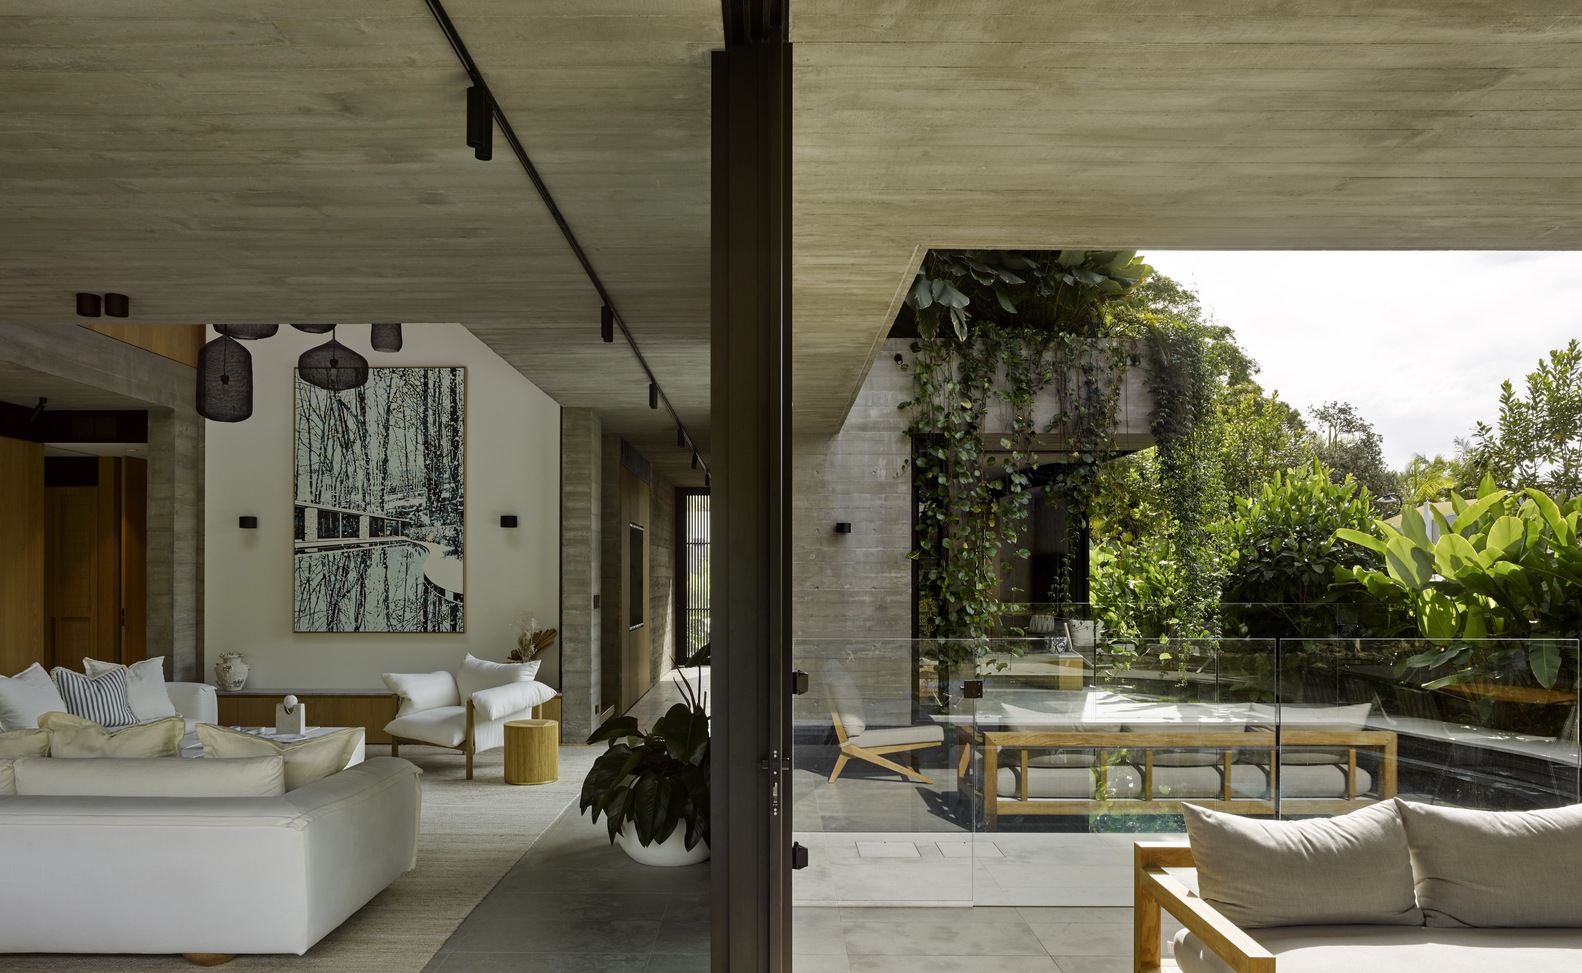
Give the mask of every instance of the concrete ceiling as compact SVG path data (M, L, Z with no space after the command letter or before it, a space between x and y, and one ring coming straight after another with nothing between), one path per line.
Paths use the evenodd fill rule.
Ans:
M70 381L10 362L0 361L0 401L30 409L35 408L40 397L49 399L45 409L90 411L113 410L147 410L151 403L85 384Z
M838 429L916 261L927 246L1190 248L1577 248L1582 242L1582 15L1555 0L1064 0L1042 3L969 0L791 0L795 66L795 397L799 432ZM645 380L626 350L597 342L598 300L497 135L494 162L476 163L462 141L464 76L421 0L140 0L13 0L0 9L0 322L69 322L72 291L126 291L141 321L460 320L564 405L593 407L667 472L688 474L667 416L647 410ZM709 51L722 43L718 0L450 0L451 14L686 423L707 447Z

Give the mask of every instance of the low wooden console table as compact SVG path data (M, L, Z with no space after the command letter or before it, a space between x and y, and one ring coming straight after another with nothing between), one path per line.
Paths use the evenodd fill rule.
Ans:
M390 744L390 738L383 728L396 716L398 700L388 689L244 689L232 692L217 691L219 723L223 725L275 726L275 706L289 693L308 706L308 718L314 726L365 727L365 743L370 744Z

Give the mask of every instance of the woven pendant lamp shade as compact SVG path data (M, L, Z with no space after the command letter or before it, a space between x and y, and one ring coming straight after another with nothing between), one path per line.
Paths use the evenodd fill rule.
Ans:
M214 328L219 334L242 340L255 340L273 337L279 330L279 324L214 324Z
M384 324L376 323L371 325L371 346L373 350L388 353L399 352L403 346L402 327L401 323Z
M298 372L303 380L318 387L332 391L340 391L358 388L367 382L369 366L366 358L332 338L327 342L303 352L298 361Z
M206 419L222 422L240 422L250 417L253 411L253 383L251 355L238 341L226 334L204 345L200 352L197 374L197 412Z
M314 323L310 323L298 324L294 323L290 326L305 333L318 334L330 333L335 328L335 324L331 323L326 324Z

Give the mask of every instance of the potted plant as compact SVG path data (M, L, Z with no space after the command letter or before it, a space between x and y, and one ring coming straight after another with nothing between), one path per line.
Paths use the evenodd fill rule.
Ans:
M618 841L629 856L640 863L669 866L695 864L708 858L710 811L709 778L709 720L701 698L682 677L684 701L675 704L648 732L642 731L634 717L613 718L588 737L589 744L608 740L608 750L595 761L584 782L579 806L582 813L591 810L594 823L604 814L612 844Z

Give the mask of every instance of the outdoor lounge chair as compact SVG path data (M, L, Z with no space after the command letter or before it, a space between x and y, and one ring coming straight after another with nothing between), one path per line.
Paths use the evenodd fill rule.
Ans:
M944 738L944 728L936 724L870 728L860 694L850 676L835 662L824 665L823 674L830 705L831 717L840 749L837 760L829 780L832 784L841 774L849 760L854 758L894 771L920 783L933 784L932 780L917 772L887 758L886 754L914 751L941 746Z

